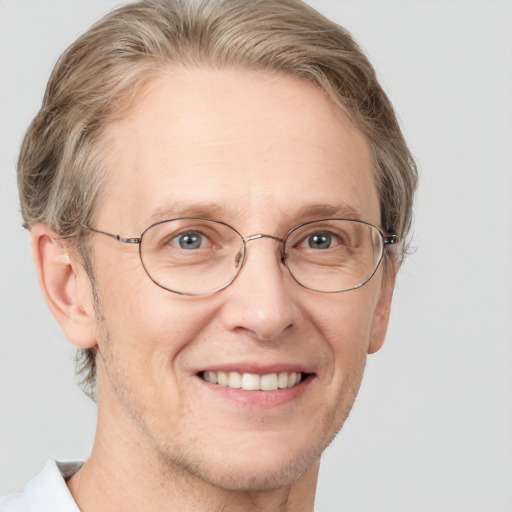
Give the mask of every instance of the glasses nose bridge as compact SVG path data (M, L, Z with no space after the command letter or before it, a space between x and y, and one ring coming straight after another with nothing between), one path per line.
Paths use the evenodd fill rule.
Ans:
M267 238L276 240L281 243L283 243L285 239L272 235L268 234L258 233L259 234L254 234L247 237L243 237L243 241L246 243L250 241L251 241L263 238Z
M256 240L266 238L270 239L275 240L279 243L279 247L278 252L280 261L283 262L285 258L284 253L284 247L285 239L274 235L266 234L262 233L258 233L246 237L242 237L243 242L247 251L247 243Z

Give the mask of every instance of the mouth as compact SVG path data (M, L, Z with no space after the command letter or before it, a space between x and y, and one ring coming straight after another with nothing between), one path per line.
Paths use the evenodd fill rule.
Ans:
M249 391L276 391L295 387L308 378L309 374L301 372L284 372L263 374L249 373L243 373L235 371L202 371L197 375L205 381L218 386Z

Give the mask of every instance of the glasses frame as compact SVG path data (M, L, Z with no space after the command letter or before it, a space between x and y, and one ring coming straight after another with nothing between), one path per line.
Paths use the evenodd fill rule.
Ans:
M278 241L280 245L280 262L285 266L295 282L306 289L320 293L341 293L357 289L363 286L374 276L382 261L387 247L398 244L400 240L397 234L384 234L381 229L370 223L358 219L336 218L326 218L306 221L290 229L283 238L268 234L258 233L245 237L236 229L224 221L201 217L185 217L166 218L153 223L144 229L139 237L126 237L94 228L81 223L82 229L109 237L124 244L138 244L140 261L146 273L153 283L161 288L173 293L186 296L197 296L213 294L225 289L233 283L240 273L246 260L247 252L247 242L263 238L269 238ZM165 286L155 280L146 266L142 254L142 241L145 233L154 227L168 222L180 220L196 220L213 222L227 227L234 231L241 238L243 245L243 252L237 272L231 280L219 287L209 291L196 293L178 291ZM326 221L347 221L366 225L377 230L382 240L382 247L380 255L373 271L362 283L348 289L328 291L317 290L305 285L298 280L288 266L287 261L287 256L285 251L286 243L291 234L305 226L315 223L325 222Z

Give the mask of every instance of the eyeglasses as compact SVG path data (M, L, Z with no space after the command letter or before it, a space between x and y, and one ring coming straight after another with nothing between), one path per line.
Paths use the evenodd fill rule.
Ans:
M199 295L215 293L229 286L239 274L247 257L247 243L256 239L269 238L279 242L279 260L288 270L295 281L305 288L315 291L329 293L349 291L363 286L375 273L383 257L386 246L398 243L397 235L385 235L376 227L363 221L340 219L327 219L305 222L293 228L282 238L267 234L255 234L244 238L236 229L221 221L203 218L184 217L161 220L149 226L136 238L129 238L106 232L83 225L89 231L108 236L123 243L139 245L139 252L143 268L154 283L171 292L184 295Z

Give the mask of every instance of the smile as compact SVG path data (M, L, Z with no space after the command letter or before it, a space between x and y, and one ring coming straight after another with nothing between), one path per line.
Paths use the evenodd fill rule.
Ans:
M302 372L288 372L272 373L261 375L250 373L241 373L234 371L225 372L223 371L205 371L198 374L202 379L213 384L234 389L241 389L249 391L276 391L279 389L284 389L293 387L299 384L303 378Z

